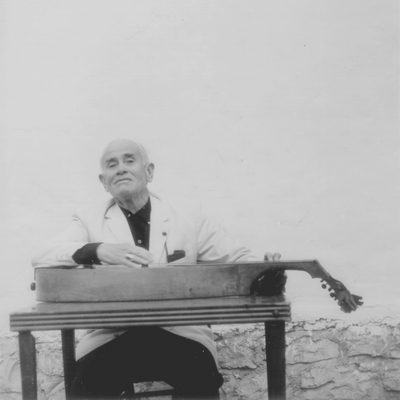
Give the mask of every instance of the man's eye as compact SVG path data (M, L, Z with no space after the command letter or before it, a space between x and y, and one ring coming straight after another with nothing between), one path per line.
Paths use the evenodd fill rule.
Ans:
M118 164L114 163L111 163L107 166L110 168L112 168L116 166Z
M134 159L127 159L126 162L129 163L133 163L134 161Z

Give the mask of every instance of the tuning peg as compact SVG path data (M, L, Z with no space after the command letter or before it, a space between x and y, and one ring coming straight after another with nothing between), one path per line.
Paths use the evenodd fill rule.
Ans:
M330 297L334 298L335 297L336 297L334 293L330 293Z
M320 286L324 289L328 288L327 287L327 285L325 283Z
M362 301L362 297L361 296L353 295L352 296L357 305L360 306L364 304Z
M330 286L328 289L329 293L330 292L333 290Z

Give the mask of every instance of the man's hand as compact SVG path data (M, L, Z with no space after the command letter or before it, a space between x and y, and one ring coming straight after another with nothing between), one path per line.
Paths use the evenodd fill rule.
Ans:
M279 261L281 257L281 254L279 253L274 253L274 254L267 252L264 256L264 260L269 261Z
M284 271L271 270L262 275L260 279L256 283L253 289L258 295L270 296L283 294L285 291L285 286L287 279L287 275ZM269 261L278 261L282 256L278 253L266 253L264 256L264 260Z
M147 250L143 248L135 246L129 243L117 244L102 243L97 249L97 255L100 261L108 264L115 265L123 265L130 268L140 268L144 265L148 265L149 263L153 261L153 257L151 253Z

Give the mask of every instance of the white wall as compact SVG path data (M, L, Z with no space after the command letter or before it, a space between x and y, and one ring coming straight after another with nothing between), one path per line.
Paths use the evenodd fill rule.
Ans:
M352 319L399 318L399 202L398 1L388 1L102 1L1 1L0 5L1 83L1 146L2 195L1 231L2 243L1 316L5 327L9 311L35 300L28 287L34 275L29 260L39 242L64 228L75 206L92 197L106 198L98 179L98 158L103 147L115 137L128 137L146 144L157 167L152 189L169 197L177 196L202 202L208 211L224 221L232 233L261 256L266 251L280 251L286 259L318 259L331 274L365 299L365 306L349 317L342 313L317 282L304 273L290 273L287 294L293 302L293 319L326 317Z

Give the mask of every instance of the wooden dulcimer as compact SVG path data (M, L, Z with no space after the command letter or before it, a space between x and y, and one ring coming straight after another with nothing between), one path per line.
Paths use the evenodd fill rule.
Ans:
M68 267L44 268L35 269L36 283L36 297L38 301L55 302L87 302L177 299L259 295L266 295L277 294L265 292L263 283L268 281L278 271L295 270L308 272L312 278L320 278L323 282L323 287L331 291L331 295L338 303L344 312L354 311L357 307L363 304L360 296L352 295L341 282L333 278L320 264L316 259L308 261L271 261L257 262L189 264L168 264L136 269L119 266L99 266L88 268L72 268Z

